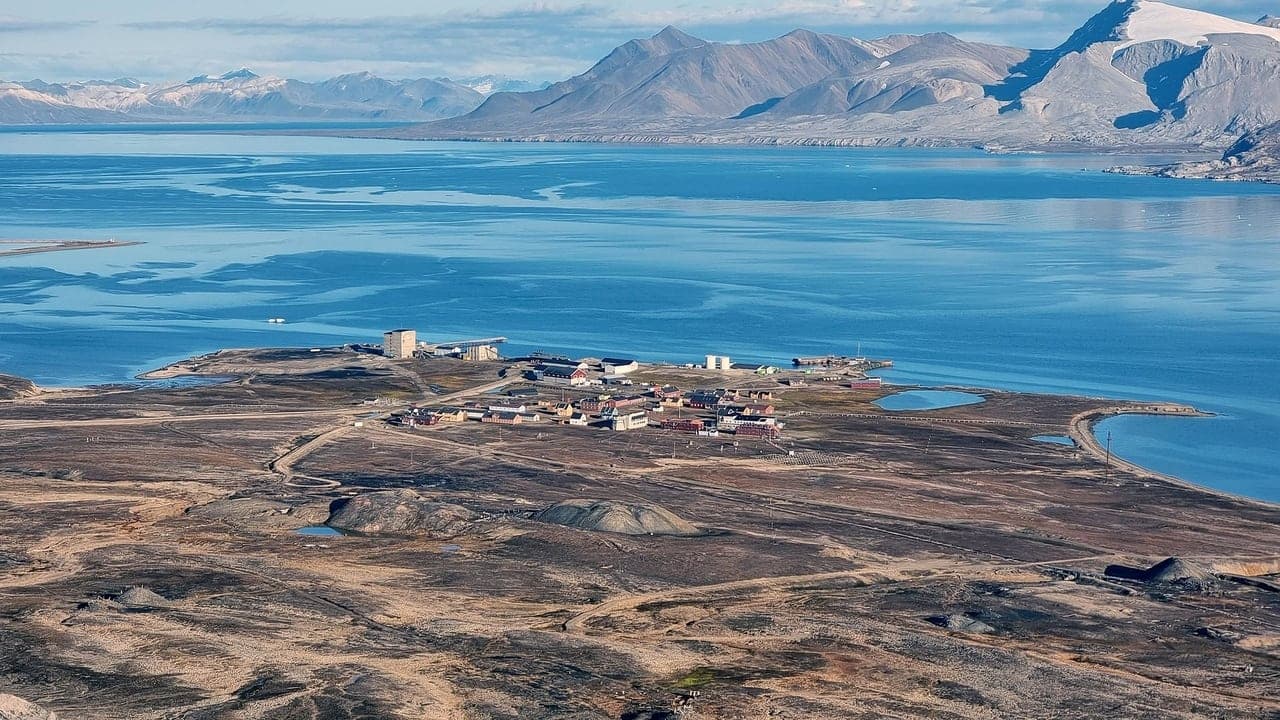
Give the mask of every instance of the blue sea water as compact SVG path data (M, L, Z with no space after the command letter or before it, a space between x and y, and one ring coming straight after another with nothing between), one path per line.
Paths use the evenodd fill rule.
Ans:
M1100 168L1145 159L1064 155L994 156L970 151L414 143L366 139L215 134L152 128L150 132L0 132L0 235L10 238L138 239L140 246L0 257L0 370L55 385L121 381L171 360L227 346L314 345L377 340L384 329L408 325L437 340L505 334L511 353L536 349L685 361L711 353L780 364L799 354L861 352L895 359L890 381L978 386L1189 402L1222 415L1210 420L1127 417L1107 422L1116 452L1139 463L1220 489L1280 501L1280 187L1106 175Z

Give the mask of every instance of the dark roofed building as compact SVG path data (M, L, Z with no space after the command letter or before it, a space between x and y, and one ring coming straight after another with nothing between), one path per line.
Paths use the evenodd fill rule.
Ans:
M571 385L582 385L588 383L586 370L580 368L572 367L548 366L542 372L543 380L553 382Z
M636 371L639 367L638 363L635 359L623 358L603 358L601 361L602 370L607 374L618 375L624 375Z

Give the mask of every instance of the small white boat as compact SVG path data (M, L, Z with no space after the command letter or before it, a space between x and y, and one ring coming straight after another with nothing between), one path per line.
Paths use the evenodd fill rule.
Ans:
M282 324L286 322L284 318L277 317L275 318L270 318L267 322L271 324Z

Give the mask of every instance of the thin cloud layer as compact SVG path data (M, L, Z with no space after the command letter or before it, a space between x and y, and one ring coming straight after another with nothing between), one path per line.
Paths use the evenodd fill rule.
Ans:
M0 15L0 33L22 33L33 34L57 32L80 28L96 24L94 20L57 21L37 20Z
M0 77L43 74L59 79L136 75L149 79L169 79L245 66L267 73L310 79L364 69L391 76L467 76L491 73L536 80L559 79L581 71L626 39L648 36L669 24L714 41L743 42L769 38L799 27L867 38L890 33L947 31L967 38L1030 47L1052 47L1104 4L1102 0L800 0L690 3L677 0L627 7L602 2L507 4L484 10L449 9L424 13L405 0L406 12L359 17L310 14L311 4L293 0L275 3L278 14L255 16L199 15L120 21L100 16L54 22L0 17L0 32L6 36L7 51L0 55ZM1249 20L1263 12L1237 0L1183 3Z

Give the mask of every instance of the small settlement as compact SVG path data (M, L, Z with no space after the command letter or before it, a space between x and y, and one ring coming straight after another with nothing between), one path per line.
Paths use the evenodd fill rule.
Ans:
M625 432L646 429L713 437L725 434L765 441L780 439L785 425L777 418L772 389L757 387L734 389L726 387L682 389L670 383L637 382L630 377L642 368L634 358L613 357L577 359L545 353L533 353L527 357L507 359L521 370L520 386L482 402L473 401L462 405L414 406L390 415L390 424L412 429L470 421L502 425L551 424ZM383 355L394 358L449 356L467 360L498 360L496 345L506 338L440 343L417 343L412 330L395 330L384 336ZM882 379L866 375L866 370L890 366L891 362L827 356L821 362L785 374L779 385L803 384L797 376L821 372L823 381L838 381L852 388L879 388ZM705 363L682 366L730 373L724 379L778 374L780 368L761 364L734 363L726 356L707 354ZM649 370L675 366L653 365Z

